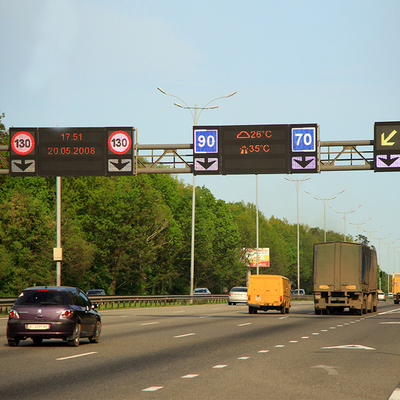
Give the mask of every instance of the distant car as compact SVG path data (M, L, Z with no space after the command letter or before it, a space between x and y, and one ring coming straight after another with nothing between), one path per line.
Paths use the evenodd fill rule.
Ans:
M393 298L394 297L392 292L389 292L388 294L388 298Z
M380 291L379 293L378 291L378 301L386 301L385 294L385 293Z
M211 292L206 288L195 288L193 291L193 295L211 295Z
M90 289L92 290L88 290L87 293L88 296L101 296L106 295L105 291L102 289Z
M305 295L305 291L304 289L300 289L298 294L298 289L294 289L296 290L291 290L291 295Z
M9 346L17 346L21 340L31 338L36 345L42 344L43 339L62 339L68 342L69 346L78 347L81 338L88 338L90 342L98 343L101 332L101 317L96 309L97 305L92 303L80 288L59 286L55 287L45 287L31 287L24 290L9 311L9 318L7 324L7 338Z
M233 287L230 291L228 295L228 305L234 305L237 303L247 303L247 287Z

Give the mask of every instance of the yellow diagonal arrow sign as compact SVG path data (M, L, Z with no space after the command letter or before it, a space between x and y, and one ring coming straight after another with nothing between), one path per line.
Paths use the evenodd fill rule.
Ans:
M396 130L393 130L388 136L385 140L384 134L385 135L384 131L381 135L381 145L384 146L392 146L396 143L394 142L389 142L397 132Z

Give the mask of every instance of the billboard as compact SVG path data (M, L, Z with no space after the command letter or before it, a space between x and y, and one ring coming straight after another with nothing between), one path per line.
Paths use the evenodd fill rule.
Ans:
M259 260L258 265L260 267L269 267L270 265L270 259L269 248L259 248L258 251L258 256ZM257 267L257 249L246 249L244 254L245 260L246 265L250 267Z

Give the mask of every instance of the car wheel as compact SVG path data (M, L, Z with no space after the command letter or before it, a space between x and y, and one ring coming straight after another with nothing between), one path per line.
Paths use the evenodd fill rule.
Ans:
M14 347L18 346L18 345L20 341L21 340L17 337L13 337L15 338L8 338L7 341L8 339L8 344L10 347Z
M93 343L97 343L99 342L99 338L101 333L101 322L98 320L97 320L95 325L94 332L93 336L89 338L90 342Z
M73 339L72 340L68 340L68 345L72 347L78 347L79 345L80 337L81 327L79 323L76 323L74 330L73 337Z
M36 345L40 345L42 343L43 339L44 338L32 338L34 344Z

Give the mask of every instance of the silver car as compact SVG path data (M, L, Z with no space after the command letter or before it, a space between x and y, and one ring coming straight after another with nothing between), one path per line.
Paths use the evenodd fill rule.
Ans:
M228 295L228 304L230 305L234 305L237 303L247 303L247 287L233 287L230 291Z

